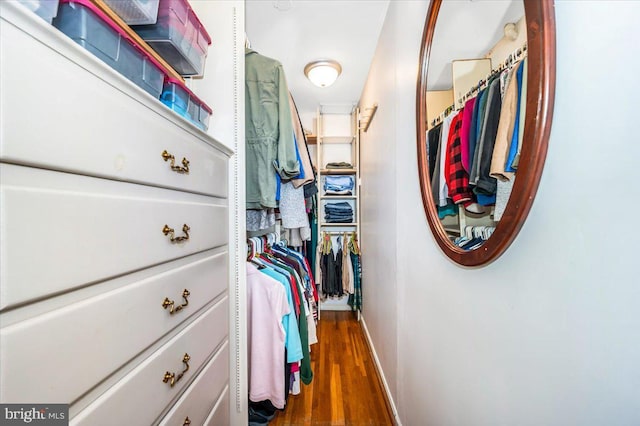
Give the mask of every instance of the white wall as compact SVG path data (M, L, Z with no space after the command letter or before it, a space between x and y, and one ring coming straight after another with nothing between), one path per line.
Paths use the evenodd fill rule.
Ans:
M390 23L394 22L395 8L391 3L368 78L367 88L360 100L361 112L378 102L379 108L366 133L361 133L360 147L361 207L361 237L363 272L363 320L370 334L390 392L397 396L397 330L398 302L397 273L397 248L396 163L395 125L396 121L396 81L393 68L388 65L394 63L395 49L395 34L387 29Z
M640 1L557 1L557 82L554 120L545 169L535 203L521 233L505 254L491 265L477 269L460 268L441 253L429 231L420 200L415 143L415 85L419 45L428 1L393 1L363 96L364 102L377 101L381 107L361 145L363 178L364 317L403 425L640 425L640 279L636 273L633 224L623 220L640 207L636 167L640 152L634 125L640 91L640 58L634 54L640 35Z

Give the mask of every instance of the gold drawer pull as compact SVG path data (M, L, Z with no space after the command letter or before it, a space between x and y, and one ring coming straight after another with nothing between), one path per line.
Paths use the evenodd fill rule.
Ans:
M166 223L162 231L164 235L168 235L172 243L185 241L190 239L189 238L189 234L190 228L187 224L184 224L182 230L185 235L186 236L183 236L175 237L175 232L173 228L170 228Z
M172 373L168 371L164 374L163 381L165 383L169 383L170 387L173 387L184 375L189 369L189 365L190 357L186 352L182 361L187 367L176 377L175 373Z
M162 307L166 310L169 306L170 308L169 313L172 315L177 312L181 310L185 307L188 306L188 298L190 294L190 292L186 289L185 288L182 294L182 298L184 299L184 303L180 305L176 306L175 307L175 302L167 297L165 297L164 302L163 300Z
M191 421L188 416L184 419L183 426L187 426L191 425Z
M189 166L190 162L185 158L183 156L182 166L175 166L175 157L166 150L164 150L161 155L165 162L171 160L170 166L171 170L172 170L178 173L182 173L189 174Z

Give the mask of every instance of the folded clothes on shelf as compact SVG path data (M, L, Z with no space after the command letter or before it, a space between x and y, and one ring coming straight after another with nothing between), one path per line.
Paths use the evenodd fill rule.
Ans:
M342 202L327 203L325 206L325 211L340 211L342 212L347 211L352 212L353 208L352 207L349 203L345 201L340 201Z
M334 176L326 176L324 184L324 191L329 194L331 193L335 194L339 193L343 191L349 191L353 190L354 186L354 180L353 176L348 176L336 175Z
M353 168L352 164L345 162L331 162L326 164L326 168L329 169L351 169Z
M325 204L325 215L324 217L326 222L331 223L348 223L353 222L353 209L348 202L339 202L337 203L329 203Z

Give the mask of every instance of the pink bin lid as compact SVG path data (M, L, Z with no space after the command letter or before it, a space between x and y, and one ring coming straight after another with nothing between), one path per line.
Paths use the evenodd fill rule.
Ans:
M193 15L193 16L199 25L199 29L205 37L205 38L209 45L211 45L212 41L212 40L205 27L201 22L194 10L191 7L188 0L182 0L188 8L188 12Z

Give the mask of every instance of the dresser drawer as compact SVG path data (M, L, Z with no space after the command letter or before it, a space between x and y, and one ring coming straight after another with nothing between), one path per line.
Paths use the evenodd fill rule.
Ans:
M227 149L163 105L77 45L54 28L37 30L48 32L38 43L22 30L4 21L0 28L0 49L2 56L0 63L0 122L4 123L0 131L0 159L4 161L183 190L226 198L228 192ZM181 173L171 170L170 163L164 160L162 154L165 150L176 158L176 166L181 166L183 158L189 160L189 173ZM16 6L7 7L7 13Z
M116 289L48 313L0 329L0 363L2 374L0 385L0 402L15 403L31 400L50 402L71 403L94 386L183 322L219 295L226 294L228 253L223 252L193 261L188 258L173 262L175 268L121 286ZM173 314L169 313L172 306L162 307L165 298L175 301ZM185 288L189 293L185 300L181 297ZM69 381L70 371L73 379Z
M228 299L226 298L209 310L147 359L72 419L70 424L75 425L100 426L125 425L149 425L155 422L166 407L179 396L181 392L195 376L222 341L219 351L228 351L228 342L226 338L228 330ZM169 382L163 381L167 373L174 374L176 378L184 371L184 376L171 387ZM188 353L188 362L184 359ZM228 381L228 370L225 371Z
M226 201L210 197L132 184L11 165L1 164L0 169L0 211L1 215L0 274L1 284L0 305L2 309L15 304L85 285L226 244L228 239L227 223L228 219ZM174 238L186 237L182 230L184 224L189 226L189 239L181 242L170 242L171 233L164 235L165 224L175 230Z
M221 396L214 407L209 414L206 419L203 423L204 426L215 426L230 425L230 422L229 418L230 414L229 397L229 392L226 388L225 391Z
M228 393L229 367L229 351L227 346L214 357L207 365L202 373L198 376L194 382L185 392L160 423L160 426L169 426L189 424L194 425L203 425L211 410L219 399L225 396L222 392Z

